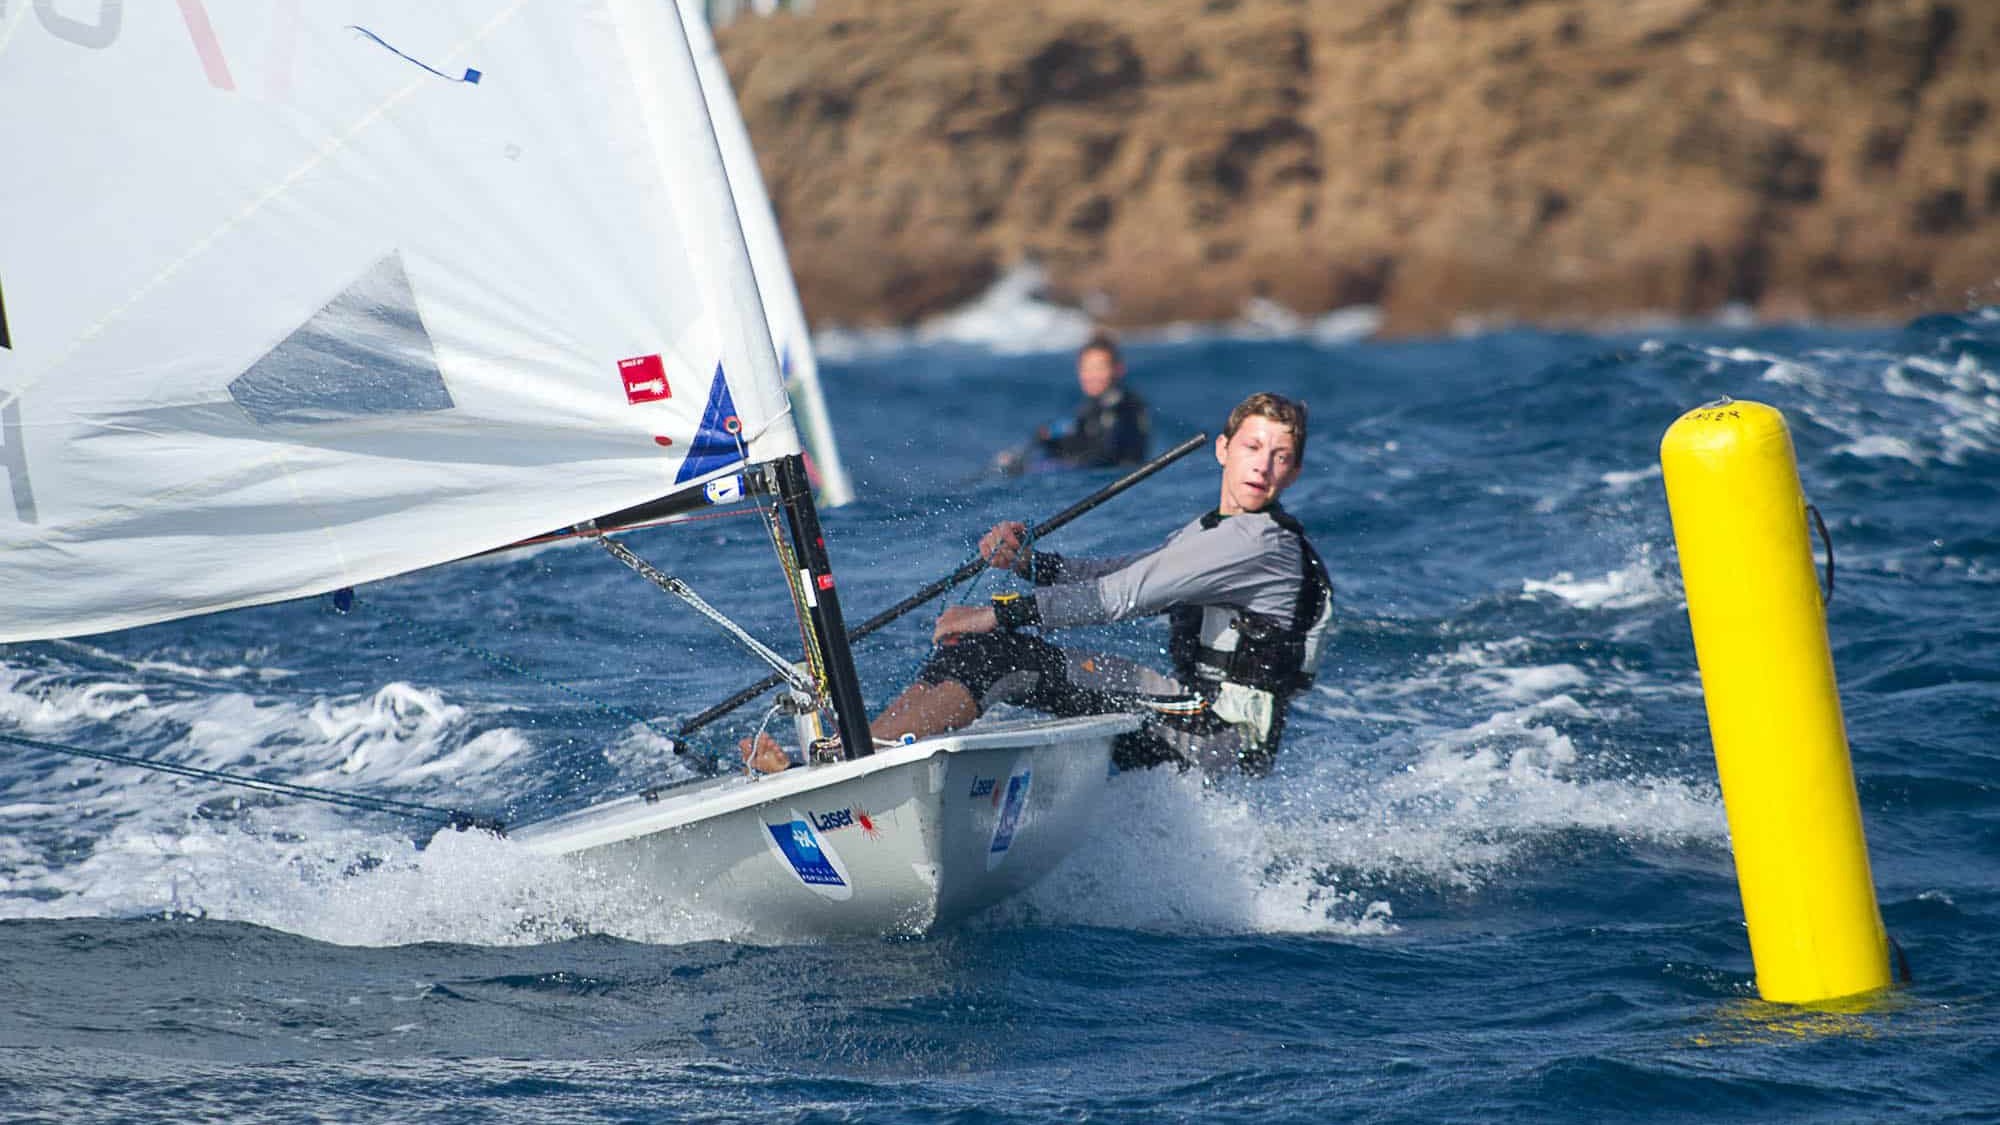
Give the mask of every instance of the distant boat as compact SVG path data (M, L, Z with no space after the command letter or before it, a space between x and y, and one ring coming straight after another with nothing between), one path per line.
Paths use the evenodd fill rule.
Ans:
M0 356L0 643L82 635L337 591L570 529L693 603L692 592L639 560L611 533L707 505L755 504L770 525L807 638L801 660L778 654L703 605L711 620L776 667L813 764L763 778L735 774L604 804L515 831L516 843L776 934L919 932L1020 890L1056 864L1088 827L1125 715L1006 725L884 749L871 741L834 582L750 250L680 17L650 0L430 0L422 4L197 0L186 4L99 5L93 23L41 4L10 8L0 98L11 108L0 181L0 287L7 325Z
M835 507L852 501L852 483L841 460L823 396L810 330L785 251L781 231L755 156L753 146L699 0L678 0L679 8L756 277L766 320L795 411L795 420L808 451L808 466L822 506Z

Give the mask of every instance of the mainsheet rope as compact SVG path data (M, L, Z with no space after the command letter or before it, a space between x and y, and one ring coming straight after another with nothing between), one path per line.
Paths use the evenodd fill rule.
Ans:
M1027 574L1022 575L1011 566L1005 569L1007 575L1024 579L1032 586L1036 584L1038 561L1035 556L1035 542L1034 527L1024 524L1021 546L1016 558L1016 566L1024 557L1028 564ZM960 596L958 604L969 604L989 574L995 573L996 569L990 566L980 572L967 585L964 593Z
M29 748L235 786L329 804L346 806L422 820L433 820L455 829L477 828L504 837L505 825L499 818L424 803L338 791L320 787L277 781L144 757L90 749L0 732L0 740Z
M815 686L809 677L797 669L792 663L757 639L731 619L709 604L681 579L660 571L610 536L598 536L595 541L608 553L661 589L676 596L721 629L742 647L768 664L795 688L809 693Z

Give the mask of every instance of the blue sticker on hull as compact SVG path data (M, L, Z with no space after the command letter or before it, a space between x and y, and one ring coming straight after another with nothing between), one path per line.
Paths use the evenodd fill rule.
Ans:
M801 819L796 819L787 824L770 824L766 825L778 849L801 880L809 886L845 887L846 883L827 857L812 827Z

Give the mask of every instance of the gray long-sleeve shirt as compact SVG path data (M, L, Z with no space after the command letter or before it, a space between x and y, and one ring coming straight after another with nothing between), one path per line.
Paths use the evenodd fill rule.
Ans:
M1304 566L1298 537L1279 526L1267 513L1257 512L1222 518L1214 528L1203 529L1201 517L1180 528L1159 548L1133 556L1095 560L1062 558L1053 584L1040 588L1034 596L1041 624L1052 627L1108 623L1161 613L1181 606L1221 606L1290 620L1298 604Z

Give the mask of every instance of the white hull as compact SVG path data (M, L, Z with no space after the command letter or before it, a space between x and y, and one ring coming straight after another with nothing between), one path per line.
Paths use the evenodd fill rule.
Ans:
M1107 778L1112 740L1138 724L1130 715L999 724L880 751L869 757L757 778L731 776L669 790L654 801L630 797L513 830L515 842L538 853L567 856L599 878L629 883L649 894L739 922L761 937L786 938L851 935L920 934L978 912L1033 884L1057 865L1089 831Z

